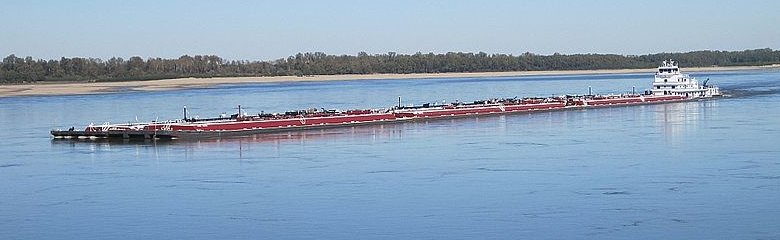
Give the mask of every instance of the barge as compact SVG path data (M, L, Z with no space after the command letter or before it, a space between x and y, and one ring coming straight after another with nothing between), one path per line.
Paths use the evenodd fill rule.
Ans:
M263 113L250 115L238 108L238 113L228 116L206 119L188 118L185 106L183 119L158 122L90 125L81 130L70 129L66 130L51 130L51 135L56 138L111 138L134 139L194 139L227 137L275 132L374 124L499 114L505 114L616 106L667 103L711 98L723 95L717 86L707 85L707 80L702 84L694 78L680 72L679 67L674 61L669 60L662 63L655 74L652 89L641 94L599 95L570 95L551 97L540 97L489 99L470 102L461 102L407 106L398 105L390 108L370 109L356 109L343 111L320 109L308 109L269 114Z

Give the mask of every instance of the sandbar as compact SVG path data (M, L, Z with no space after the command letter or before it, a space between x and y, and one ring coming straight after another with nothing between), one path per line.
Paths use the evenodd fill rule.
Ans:
M207 88L225 84L244 84L282 82L336 81L343 80L364 80L453 78L490 77L501 77L547 75L568 75L601 74L653 73L657 70L653 69L625 69L591 70L536 71L490 72L448 73L383 74L365 74L331 75L259 77L225 77L203 78L184 78L138 81L94 82L71 82L67 83L55 82L43 82L27 84L0 85L0 97L69 95L110 93L132 91L155 91L200 88ZM686 68L682 70L689 72L727 71L754 70L776 68L780 68L780 64L762 66L708 67Z

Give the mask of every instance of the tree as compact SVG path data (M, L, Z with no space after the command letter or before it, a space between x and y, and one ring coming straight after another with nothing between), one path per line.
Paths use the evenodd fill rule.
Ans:
M430 53L400 54L393 52L372 55L361 51L356 56L344 55L329 55L322 52L299 53L289 57L270 61L227 61L215 55L184 55L176 59L150 58L145 60L137 55L126 60L118 57L113 57L105 61L97 58L65 58L46 60L36 60L31 57L20 58L12 54L2 59L0 67L0 83L18 83L44 80L53 81L111 81L192 77L243 76L315 75L326 74L408 73L412 73L551 70L642 68L654 67L661 61L672 58L678 60L683 67L706 66L764 65L780 63L780 51L767 48L741 51L698 51L683 53L662 53L634 56L629 56L610 54L577 54L569 55L557 53L550 55L540 55L527 52L520 55L452 52L441 54Z

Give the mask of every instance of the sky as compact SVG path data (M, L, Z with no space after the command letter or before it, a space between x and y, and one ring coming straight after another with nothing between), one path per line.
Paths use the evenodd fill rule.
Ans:
M415 53L478 52L514 54L529 52L540 54L609 53L626 55L703 50L738 50L762 48L780 49L780 1L767 0L691 1L572 0L460 1L391 0L355 1L340 0L318 1L297 0L277 1L136 0L132 1L96 0L0 0L0 55L32 56L37 59L57 59L61 57L94 57L106 59L114 56L127 58L131 56L177 58L182 55L217 55L230 60L272 60L304 52L318 52L355 55L362 51L371 54L393 52L409 54Z

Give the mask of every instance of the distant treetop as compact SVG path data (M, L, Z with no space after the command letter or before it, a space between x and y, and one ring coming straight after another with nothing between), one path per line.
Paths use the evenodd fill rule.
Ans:
M539 55L527 52L520 55L452 52L441 54L428 53L400 54L393 52L372 55L362 52L355 55L329 55L321 52L301 53L285 58L272 61L229 61L213 55L185 55L175 59L150 58L146 59L136 56L126 59L114 57L107 60L96 58L64 58L48 60L35 60L31 57L19 58L12 54L4 58L0 67L0 83L25 83L41 81L112 81L145 80L190 77L282 76L390 73L492 72L511 71L623 69L655 67L661 61L667 59L675 59L684 67L766 65L780 63L780 52L768 48L742 51L697 51L682 53L662 53L643 55L587 54L576 54L568 55L556 53L552 55Z

